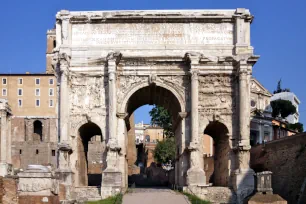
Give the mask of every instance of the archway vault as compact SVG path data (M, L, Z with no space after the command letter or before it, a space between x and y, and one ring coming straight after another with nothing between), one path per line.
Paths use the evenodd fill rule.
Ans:
M168 84L157 81L151 84L149 83L140 83L131 88L125 95L122 101L119 105L119 109L118 109L120 113L127 113L130 115L139 107L143 105L150 104L154 104L162 106L168 110L170 106L172 109L175 104L175 109L176 113L181 112L186 112L186 103L183 96L175 88Z

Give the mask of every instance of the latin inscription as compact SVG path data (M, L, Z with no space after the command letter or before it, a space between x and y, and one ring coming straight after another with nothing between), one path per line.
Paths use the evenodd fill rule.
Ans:
M233 25L230 23L222 23L218 24L210 23L191 23L187 24L177 23L146 24L136 23L130 24L76 24L72 25L72 45L77 46L88 46L111 45L186 45L233 45Z

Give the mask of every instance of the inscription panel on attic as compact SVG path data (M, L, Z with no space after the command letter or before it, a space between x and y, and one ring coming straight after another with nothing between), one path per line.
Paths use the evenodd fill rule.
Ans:
M233 45L233 35L234 25L231 23L221 23L217 24L211 23L148 23L136 23L122 24L111 23L107 24L72 24L72 46L88 46L111 45Z

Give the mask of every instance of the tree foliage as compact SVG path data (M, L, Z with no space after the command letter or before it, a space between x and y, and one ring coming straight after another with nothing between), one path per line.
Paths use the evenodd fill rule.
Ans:
M151 125L156 126L162 127L164 130L164 135L167 137L173 137L174 135L172 128L172 118L170 113L164 108L160 106L155 105L149 113L151 117Z
M162 163L164 164L168 162L170 161L168 160L174 161L175 159L175 142L173 137L171 138L166 138L166 139L162 141L158 141L157 145L154 151L154 155L155 161L159 162L157 163Z
M301 123L297 123L293 124L288 124L287 127L289 129L294 130L301 133L302 132L304 131L303 124Z
M271 106L273 110L272 112L272 116L275 117L282 116L280 117L285 118L290 115L296 113L296 108L290 101L286 100L279 99L271 102Z
M273 93L275 94L283 92L290 92L290 89L287 88L283 89L281 87L281 79L278 81L277 88Z

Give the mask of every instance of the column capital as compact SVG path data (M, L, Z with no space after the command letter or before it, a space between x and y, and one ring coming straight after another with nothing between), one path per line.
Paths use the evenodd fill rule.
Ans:
M124 112L124 113L117 112L117 114L116 114L118 118L122 119L126 119L129 115L129 114Z
M183 119L187 117L188 116L188 112L180 112L178 113L180 118Z
M119 52L112 52L108 53L108 54L106 58L108 65L117 65L120 61L122 57L122 54Z
M186 53L184 58L186 62L190 63L191 67L193 65L196 65L200 63L200 59L201 59L203 55L201 53L195 52L188 52Z
M189 73L190 75L192 80L198 80L199 72L199 70L195 69L190 69Z
M252 73L252 65L248 64L247 60L242 60L238 61L238 67L237 71L239 75L251 75Z

